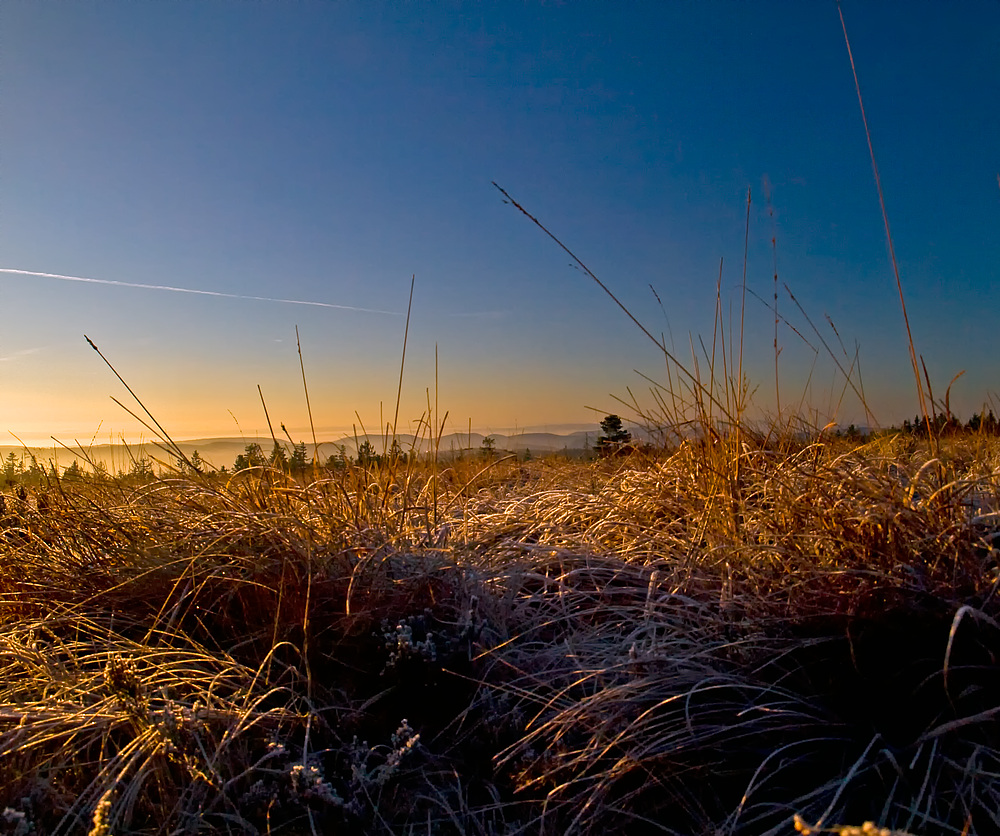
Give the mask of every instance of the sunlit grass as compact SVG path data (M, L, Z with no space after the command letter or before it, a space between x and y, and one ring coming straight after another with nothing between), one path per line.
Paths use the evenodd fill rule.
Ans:
M5 494L0 609L0 771L6 832L186 832L527 833L550 832L786 833L853 821L908 832L987 833L996 829L1000 784L1000 736L996 733L997 571L990 542L1000 498L995 441L972 437L947 442L936 460L913 438L887 437L863 444L820 438L751 443L746 435L631 456L582 461L474 456L314 472L301 480L264 467L233 474L49 483L24 495Z

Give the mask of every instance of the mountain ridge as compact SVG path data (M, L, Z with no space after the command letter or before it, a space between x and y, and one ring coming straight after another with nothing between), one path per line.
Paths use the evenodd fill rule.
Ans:
M131 469L132 461L146 455L163 465L173 464L175 458L164 442L146 441L135 443L122 442L81 445L0 445L0 458L6 459L11 452L28 467L32 456L47 469L52 462L62 468L77 460L83 464L102 463L112 472ZM469 450L478 451L486 437L493 437L496 452L545 454L563 451L579 453L594 446L601 429L595 424L592 429L582 429L567 433L518 431L514 433L454 432L443 435L438 444L438 451L447 455ZM231 467L237 456L244 453L249 444L259 444L266 456L275 444L271 436L256 436L209 437L181 440L176 445L188 458L197 450L200 457L215 468ZM343 450L347 456L356 456L358 445L368 441L380 455L391 446L392 437L368 433L318 441L320 461ZM396 438L401 448L408 453L413 450L423 454L434 452L434 444L426 436L418 438L411 433L397 433ZM289 453L292 447L288 439L277 438L277 442ZM295 443L305 443L311 459L314 446L311 441L304 438Z

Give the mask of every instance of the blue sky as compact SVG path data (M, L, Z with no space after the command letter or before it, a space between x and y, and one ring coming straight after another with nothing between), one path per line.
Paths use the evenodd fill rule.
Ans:
M301 435L307 423L295 337L298 327L316 424L330 430L363 421L371 432L393 416L410 278L416 279L399 429L411 428L434 396L436 346L439 403L454 428L559 427L625 411L614 396L652 403L636 370L667 383L663 358L588 277L490 185L495 180L562 239L656 335L665 332L686 364L700 336L710 346L720 259L724 315L738 328L747 189L752 189L747 286L766 299L773 294L775 236L778 273L832 346L829 315L852 355L859 344L864 386L877 419L890 424L918 411L912 371L855 89L835 3L552 3L146 2L3 0L0 12L0 267L121 282L116 286L0 272L0 429L25 437L139 435L142 428L109 399L128 395L82 339L91 337L166 427L180 437L266 432L256 385L261 385L273 419ZM939 399L952 376L965 369L951 403L965 417L1000 391L992 351L1000 292L1000 110L1000 4L843 3L869 118L913 332ZM862 422L865 413L850 394L833 414L843 385L832 362L782 325L779 331L782 407L803 402L820 417ZM747 309L743 364L760 412L775 410L773 314L751 297ZM782 287L778 310L817 346L818 342ZM233 296L186 294L124 285L185 287ZM345 308L293 305L231 296L316 301Z

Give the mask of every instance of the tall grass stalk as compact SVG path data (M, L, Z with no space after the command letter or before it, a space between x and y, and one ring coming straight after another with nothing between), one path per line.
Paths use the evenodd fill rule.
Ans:
M296 336L296 343L299 360L304 393L312 438L314 446L314 460L318 460L319 456L319 446L316 434L315 427L308 390L308 385L304 366L304 362L298 328L297 324L295 328Z
M933 438L932 416L928 410L917 361L917 355L910 326L892 237L880 178L857 72L840 2L838 1L837 6L856 90L867 142L891 261L893 268L902 314L907 335L909 351L921 413L924 419L929 437Z
M130 410L126 410L145 426L165 441L170 447L172 453L190 466L190 462L163 427L159 424L143 403L93 341L84 334L84 338L88 344L98 355L139 405L155 426L156 430L152 429L146 422L134 415Z
M719 403L713 392L701 386L695 375L691 372L659 341L651 333L597 276L557 237L534 216L530 213L505 190L494 181L493 186L504 196L504 200L515 208L536 225L564 251L568 254L584 273L598 285L640 330L644 335L650 339L664 355L692 385L697 388L724 413L729 420L734 419L730 406Z

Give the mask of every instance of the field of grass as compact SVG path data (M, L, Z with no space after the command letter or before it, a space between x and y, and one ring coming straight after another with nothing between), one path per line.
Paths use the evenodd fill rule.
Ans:
M344 469L297 479L269 469L155 479L51 482L24 494L7 491L0 521L0 833L403 833L410 834L621 833L734 834L876 831L983 834L1000 831L1000 626L997 619L1000 446L988 436L969 434L942 443L936 455L911 435L869 441L767 439L741 434L655 452L589 462L476 456Z

